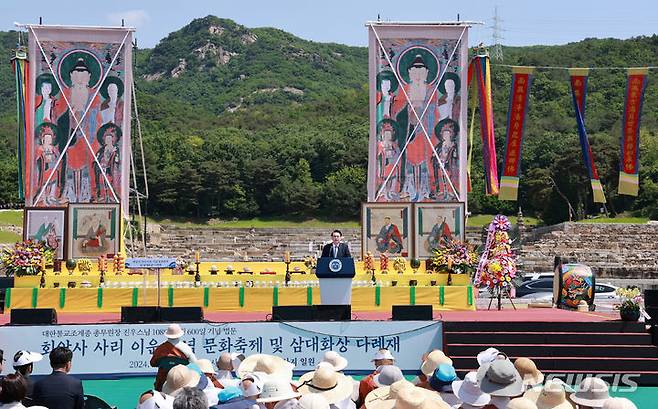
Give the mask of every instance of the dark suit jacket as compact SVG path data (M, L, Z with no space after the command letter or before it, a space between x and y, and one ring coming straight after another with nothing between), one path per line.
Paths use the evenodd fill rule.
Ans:
M35 405L45 406L49 408L66 409L84 409L84 394L81 380L60 371L53 371L53 373L35 383L32 397Z
M340 243L338 247L337 258L352 257L348 245L345 243ZM333 243L331 243L324 245L321 257L334 257L333 250Z

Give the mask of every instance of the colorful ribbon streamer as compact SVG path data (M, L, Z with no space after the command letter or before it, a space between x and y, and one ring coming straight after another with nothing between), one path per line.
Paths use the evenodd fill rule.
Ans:
M593 201L596 203L605 203L606 201L604 193L595 164L584 121L585 121L586 96L587 92L587 82L589 69L585 68L571 68L569 70L572 95L579 136L583 158L589 174L593 195Z
M490 71L490 61L488 55L478 55L473 58L469 66L468 75L469 85L474 77L476 80L478 91L481 128L481 134L483 146L483 154L485 185L485 193L488 195L498 195L498 175L493 114Z
M619 194L638 196L639 186L639 145L640 133L639 135L643 99L647 83L648 68L630 68L628 71L628 78L626 90L621 141L621 148L620 169L618 189Z
M16 92L17 114L17 122L18 126L17 139L18 189L19 200L23 200L25 196L25 180L29 176L25 174L26 170L25 164L26 152L29 152L26 145L28 142L27 134L29 119L26 109L27 97L29 95L28 88L28 73L29 67L28 60L17 53L16 57L12 59L12 66L15 74Z
M534 67L512 67L512 80L508 112L507 125L505 163L500 181L500 187L499 200L505 200L516 201L518 197L518 192L522 146L525 127L526 116L528 109L528 100L534 69Z

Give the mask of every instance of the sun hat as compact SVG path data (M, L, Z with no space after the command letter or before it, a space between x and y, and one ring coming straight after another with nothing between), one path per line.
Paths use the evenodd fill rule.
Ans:
M300 384L298 390L302 395L311 394L319 394L323 396L329 404L334 404L350 397L353 390L353 384L351 379L327 365L321 365L314 371L305 374L299 378Z
M136 409L156 409L163 408L161 409L169 408L173 408L173 402L176 398L154 390L152 392L153 396L147 399L140 404L138 404ZM30 406L30 408L38 408L34 406Z
M533 401L536 405L538 409L573 409L573 405L567 401L565 390L561 382L555 381L551 379L547 381L545 385L532 388L524 393L523 397Z
M483 392L488 393L493 396L513 397L517 397L521 395L525 389L520 375L514 366L512 362L507 359L497 359L492 362L484 365L479 368L477 372L477 377L480 388Z
M420 369L423 374L429 377L440 364L448 364L452 365L452 360L446 356L444 352L440 350L433 350L428 354L426 358L423 362Z
M179 390L186 386L193 387L197 386L201 378L201 376L196 372L183 365L176 365L168 372L166 380L162 388L162 392L169 395L174 395Z
M437 393L434 398L417 386L412 388L404 388L399 392L395 401L394 409L450 409L450 406L443 401Z
M303 409L329 409L330 407L329 403L326 400L323 395L319 394L307 394L301 396L298 401L300 405Z
M528 358L524 357L519 357L514 362L514 366L519 373L523 381L523 384L532 386L540 384L544 381L544 374L537 369L535 362Z
M14 356L13 363L13 367L18 367L22 366L41 361L43 358L42 354L36 352L32 352L24 350L19 350Z
M481 407L486 405L491 401L491 396L480 389L476 372L470 372L465 375L464 380L457 380L452 383L452 389L456 397L463 402L472 406Z
M240 353L230 353L231 361L233 369L234 370L235 370L240 366L241 362L245 359L245 355Z
M450 385L456 380L458 380L456 372L453 366L449 364L440 364L433 373L428 379L430 387L435 391L439 392L448 391L452 390Z
M413 384L405 379L395 382L389 386L377 388L368 393L364 401L365 407L368 409L391 409L394 407L397 396L402 389L407 388L414 388Z
M197 360L196 364L200 370L204 373L215 373L214 367L213 366L210 360L206 359L201 359Z
M245 373L262 372L270 376L288 380L292 379L294 365L288 362L282 358L277 356L264 354L252 354L244 359L240 364L238 370L238 375L242 378Z
M384 365L379 368L377 372L373 377L373 382L379 387L388 386L399 380L404 379L404 376L402 372L399 367L392 365Z
M242 390L235 386L229 386L219 391L218 395L218 399L220 403L224 403L232 399L244 396Z
M494 361L500 353L498 349L491 347L477 354L477 361L480 367L481 366Z
M332 365L335 371L341 371L348 366L348 360L335 351L326 351L320 363L328 363Z
M275 404L274 409L300 409L301 407L298 400L294 398L290 399L288 399L280 401Z
M184 331L182 329L179 324L170 324L165 333L165 336L169 339L176 339L180 338L184 335Z
M302 395L298 392L293 391L292 387L289 380L281 379L274 379L265 382L260 396L256 401L260 403L275 402L300 397Z
M378 350L371 362L373 362L377 360L396 360L388 349L383 348Z
M534 401L531 400L525 397L518 397L520 398L515 398L509 401L507 405L507 409L538 409L538 408Z
M603 404L602 409L637 409L637 406L633 402L626 398L613 397L606 400Z
M264 381L258 374L252 373L248 373L243 376L239 384L239 388L242 390L245 397L257 396L262 392ZM246 380L251 380L252 382L245 390L243 382Z
M608 388L608 384L600 378L593 377L589 377L582 380L576 390L576 392L570 395L571 400L576 404L594 407L601 407L606 400L610 398Z

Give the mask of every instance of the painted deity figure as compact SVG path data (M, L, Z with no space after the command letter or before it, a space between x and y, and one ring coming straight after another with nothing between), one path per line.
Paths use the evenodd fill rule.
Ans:
M378 186L382 194L379 196L389 200L397 200L399 197L400 184L399 179L400 168L398 159L400 155L400 148L397 140L395 123L391 120L383 120L380 125L380 136L377 147L378 163L378 177L379 181ZM385 188L381 188L385 183Z
M39 195L40 193L46 204L51 205L55 205L59 203L58 197L60 188L59 184L60 176L60 172L56 166L60 153L59 149L56 144L57 138L56 126L51 123L44 123L37 127L36 133L37 145L35 151L36 175L37 182L40 190L44 192L36 191L34 195Z
M100 164L100 168L96 167L95 175L96 181L96 195L99 201L104 202L110 202L114 201L114 197L111 192L107 182L109 182L114 192L118 195L121 179L121 162L119 142L121 138L121 129L117 126L113 124L106 124L100 128L97 137L102 146L97 153L97 159Z
M104 248L106 244L106 239L107 229L98 217L94 216L92 219L87 231L82 242L82 249L93 252Z
M459 131L459 125L454 121L450 119L444 119L437 124L435 131L437 137L439 141L435 148L439 158L443 164L443 170L435 157L432 158L434 177L438 182L438 188L435 196L444 200L455 200L458 198L452 188L459 189L459 147L457 142L457 138Z
M53 83L50 81L44 80L40 81L39 94L35 100L36 114L35 118L38 124L46 122L53 122L54 97L52 96L53 92Z
M108 98L101 105L101 110L102 124L110 123L116 123L116 111L118 103L118 88L117 84L111 83L107 86L107 90Z
M440 247L446 245L453 240L453 235L447 222L447 218L443 217L440 223L439 222L435 223L431 230L427 240L427 244L428 250L432 251Z
M461 106L461 99L458 93L460 88L460 78L458 74L450 72L446 72L442 81L438 88L441 95L438 101L439 120L450 119L456 122L459 122Z
M47 221L41 224L37 230L34 234L34 239L37 241L44 241L49 248L53 249L57 249L59 245L59 241L57 237L57 230L56 223L53 219L52 221Z
M402 237L398 228L392 221L390 217L385 217L383 226L381 228L376 238L377 250L381 253L398 254L402 252L403 246Z

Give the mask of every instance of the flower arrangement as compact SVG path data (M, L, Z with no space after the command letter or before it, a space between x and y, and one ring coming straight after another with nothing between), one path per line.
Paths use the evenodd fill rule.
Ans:
M90 272L92 268L92 264L91 260L84 258L86 259L82 259L78 260L78 268L80 272L84 275L86 275Z
M627 320L634 321L639 319L642 300L641 291L637 288L626 289L622 288L618 288L615 292L621 299L621 304L615 305L615 309L620 310L620 315L623 320Z
M455 240L440 246L433 251L432 264L439 272L447 272L459 274L465 274L474 271L477 264L478 257L474 250L474 246L468 243Z
M317 265L317 260L315 256L308 256L304 258L304 264L305 266L311 274L315 272Z
M45 242L41 241L26 240L28 241L14 243L14 248L8 248L3 250L0 259L7 271L7 275L12 276L37 275L44 271L48 253L51 253L50 257L52 258L53 250L46 246Z
M516 261L516 257L511 248L511 242L508 232L511 228L511 224L506 216L500 215L496 215L488 227L488 233L484 251L480 259L475 279L475 286L481 288L488 288L492 293L499 292L504 289L508 290L514 286L514 280L517 276Z

